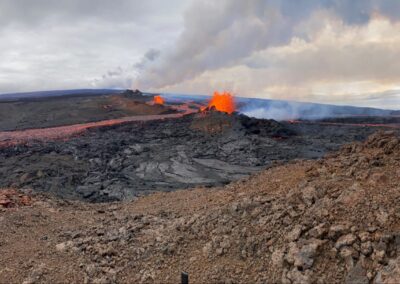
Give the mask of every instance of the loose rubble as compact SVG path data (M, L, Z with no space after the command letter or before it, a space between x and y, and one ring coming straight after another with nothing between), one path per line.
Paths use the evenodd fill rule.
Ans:
M18 191L14 189L0 189L0 208L11 208L23 206L28 206L32 204L32 199L30 196Z
M20 280L48 282L64 279L94 283L132 282L139 283L178 283L181 271L187 271L191 282L199 283L398 283L400 279L400 184L400 138L390 132L382 132L371 136L365 142L346 145L339 151L317 161L299 161L275 167L224 187L209 189L203 188L165 193L158 193L143 197L133 202L85 205L79 202L54 205L54 201L41 202L26 210L40 210L46 216L39 222L48 222L48 245L40 261L44 262L49 259L62 259L74 269L60 272L48 263L44 267L36 260L26 272L0 259L0 274L3 280L10 281ZM24 214L32 214L32 211L8 213L0 223L0 252L6 255L12 242L4 228ZM55 228L50 222L57 219L69 220ZM51 208L58 208L56 212L51 215L46 213ZM11 273L12 269L19 269L20 275ZM25 229L15 227L17 234Z

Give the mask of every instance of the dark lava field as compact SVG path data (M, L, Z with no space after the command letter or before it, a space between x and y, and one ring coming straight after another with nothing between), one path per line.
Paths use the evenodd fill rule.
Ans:
M372 133L378 131L381 127L368 127L349 125L326 125L315 122L301 123L279 122L272 120L253 119L239 114L228 115L220 112L211 111L204 113L190 114L180 118L141 122L132 122L124 124L91 129L79 136L63 141L51 141L0 148L0 187L24 188L51 194L68 199L78 199L94 202L129 200L146 193L204 186L208 187L223 184L246 177L251 174L279 163L286 162L296 159L316 159L346 143L363 140Z
M8 131L21 130L35 128L43 128L68 125L99 121L131 116L148 115L155 115L171 113L175 111L162 105L151 105L145 103L153 100L151 96L143 96L139 90L135 92L127 90L121 93L109 93L89 95L79 94L64 96L12 98L4 99L0 95L0 131Z

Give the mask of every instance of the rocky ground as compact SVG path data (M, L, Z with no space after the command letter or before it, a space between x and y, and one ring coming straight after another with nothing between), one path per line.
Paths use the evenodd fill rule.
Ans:
M400 283L400 186L400 138L392 132L382 132L371 136L365 142L346 145L340 151L315 161L297 161L275 166L252 176L219 188L198 188L167 193L157 193L141 197L133 202L118 202L102 204L93 204L56 199L27 191L14 193L32 198L32 205L20 203L0 209L0 282L11 283L61 282L112 283L178 283L182 271L188 271L190 282L198 283Z
M120 125L90 129L83 134L64 141L37 142L30 145L20 145L0 148L0 187L29 188L43 192L49 192L63 198L87 200L93 202L124 200L130 200L143 194L158 191L169 191L197 186L212 186L225 184L245 177L275 164L296 159L311 159L318 158L330 151L337 150L342 144L364 139L378 128L342 125L334 125L324 126L317 123L297 124L267 120L252 119L239 114L229 115L211 111L211 112L192 114L179 118L142 122L132 122Z

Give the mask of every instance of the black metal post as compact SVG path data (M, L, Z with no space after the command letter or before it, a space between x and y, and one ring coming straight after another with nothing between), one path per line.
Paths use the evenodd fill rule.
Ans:
M181 275L181 284L189 284L189 277L187 272L182 272Z

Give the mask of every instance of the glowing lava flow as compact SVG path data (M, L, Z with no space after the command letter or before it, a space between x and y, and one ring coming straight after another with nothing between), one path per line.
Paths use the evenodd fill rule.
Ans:
M224 112L230 114L234 112L236 108L234 100L234 98L229 92L225 92L221 93L215 91L212 98L208 104L207 108L202 109L202 111L209 109L214 108L219 111Z
M156 95L158 96L154 96L154 100L153 98L154 104L163 105L164 105L165 101L164 98L160 97L162 96Z
M0 131L0 149L21 144L26 144L30 142L37 141L65 140L83 133L89 129L94 128L116 125L131 122L160 120L178 118L188 114L196 112L197 111L186 104L181 105L172 107L170 107L178 111L179 113L155 115L146 115L126 117L115 119L79 124L38 129L31 129L11 131Z

